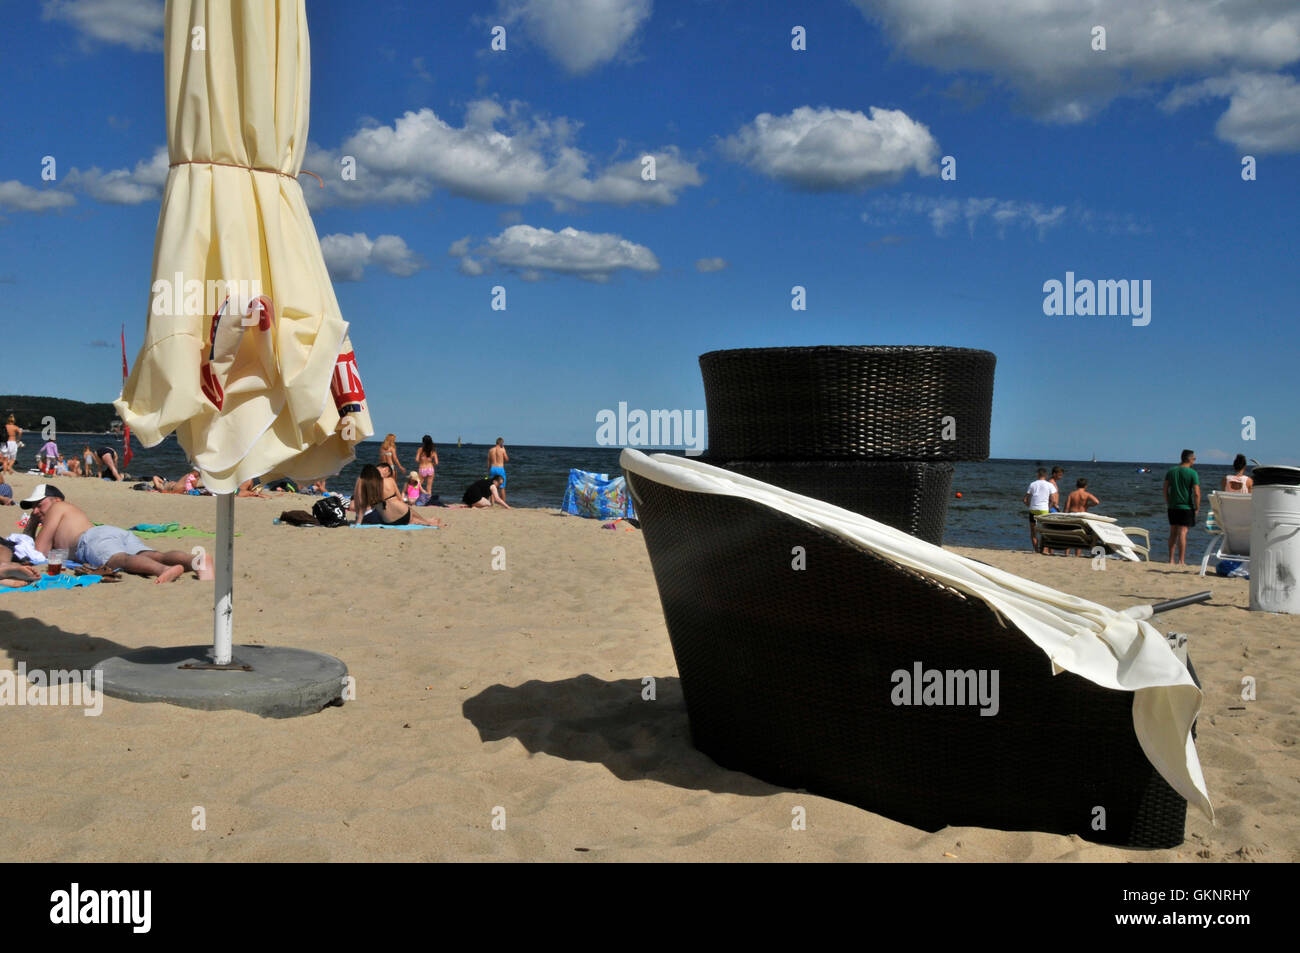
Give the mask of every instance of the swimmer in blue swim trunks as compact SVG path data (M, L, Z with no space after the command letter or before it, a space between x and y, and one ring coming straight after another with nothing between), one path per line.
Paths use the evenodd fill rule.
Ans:
M506 476L505 465L509 460L504 444L504 438L498 436L495 446L491 447L488 452L489 477L499 476L503 479L499 487L499 492L503 502L505 498Z

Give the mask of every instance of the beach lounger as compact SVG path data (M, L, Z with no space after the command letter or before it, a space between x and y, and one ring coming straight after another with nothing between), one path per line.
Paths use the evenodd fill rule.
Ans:
M1200 575L1205 577L1210 559L1217 563L1221 560L1231 559L1249 564L1252 523L1252 495L1248 493L1233 493L1221 491L1210 492L1209 498L1214 524L1213 528L1206 526L1212 534L1202 559Z
M1091 553L1095 547L1101 546L1107 553L1114 553L1129 561L1149 560L1150 541L1148 531L1139 527L1117 527L1115 518L1089 513L1056 513L1034 517L1043 549L1083 549ZM1129 538L1129 534L1143 536L1146 545L1139 545Z
M942 549L855 513L687 459L624 450L621 460L642 524L696 746L724 767L854 804L926 830L957 825L1076 834L1086 840L1132 847L1172 847L1182 843L1187 800L1213 817L1191 734L1202 697L1193 675L1149 622L1150 606L1117 612Z

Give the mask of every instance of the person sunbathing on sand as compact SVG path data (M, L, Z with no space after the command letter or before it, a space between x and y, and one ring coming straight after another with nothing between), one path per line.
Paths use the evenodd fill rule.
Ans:
M33 513L24 531L35 539L36 550L47 555L54 548L67 549L73 560L90 566L124 570L131 574L154 577L157 583L175 581L192 565L193 559L189 553L178 551L159 552L151 549L131 532L114 526L94 526L84 512L65 500L63 493L52 484L39 484L20 505ZM197 578L209 580L215 578L211 560L200 561Z
M167 481L158 476L151 477L154 488L160 492L186 494L198 487L201 481L198 468L193 468L182 478L175 481Z
M357 515L354 524L412 525L442 526L439 520L425 518L401 499L400 492L386 493L384 480L378 466L368 464L363 467L355 486L352 503Z
M270 497L261 491L259 482L256 478L252 478L243 482L238 486L237 496L243 498L249 498L270 499Z

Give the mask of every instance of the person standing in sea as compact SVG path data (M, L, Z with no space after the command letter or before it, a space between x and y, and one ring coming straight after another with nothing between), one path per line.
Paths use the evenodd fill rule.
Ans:
M1056 489L1058 500L1060 495L1059 491L1060 481L1065 477L1065 471L1063 467L1059 465L1055 465L1052 469L1049 481ZM1059 502L1052 502L1050 512L1060 512L1059 506Z
M1028 487L1023 502L1029 509L1029 521L1032 547L1035 552L1044 552L1050 554L1050 550L1045 550L1039 545L1035 516L1048 514L1051 509L1056 507L1059 500L1059 493L1056 485L1047 480L1047 469L1039 467L1037 471L1036 479Z
M435 474L435 469L439 462L436 447L430 435L426 434L423 438L421 446L416 450L416 463L422 492L431 496Z
M9 414L5 427L5 441L2 454L3 460L3 472L12 473L22 433L22 428L16 425L14 415Z
M504 446L504 437L498 437L495 445L488 452L489 477L500 476L502 481L499 487L500 499L505 502L506 475L505 464L510 460Z
M1181 453L1181 463L1167 471L1163 485L1163 492L1167 507L1170 528L1169 551L1169 563L1174 565L1176 553L1178 565L1185 565L1186 543L1188 529L1195 524L1197 512L1201 502L1201 490L1199 476L1193 466L1196 460L1194 451L1185 448Z
M407 472L405 467L399 461L395 447L396 441L396 434L388 433L385 438L379 452L379 464L387 464L395 474L399 469L403 474Z

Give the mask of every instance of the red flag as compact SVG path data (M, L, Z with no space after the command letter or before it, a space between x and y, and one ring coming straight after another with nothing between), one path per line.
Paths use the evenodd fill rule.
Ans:
M124 425L124 439L123 466L129 466L133 455L130 443L130 433L129 426ZM122 367L124 386L128 378L129 372L125 344L124 325L123 323L121 333L122 355Z

